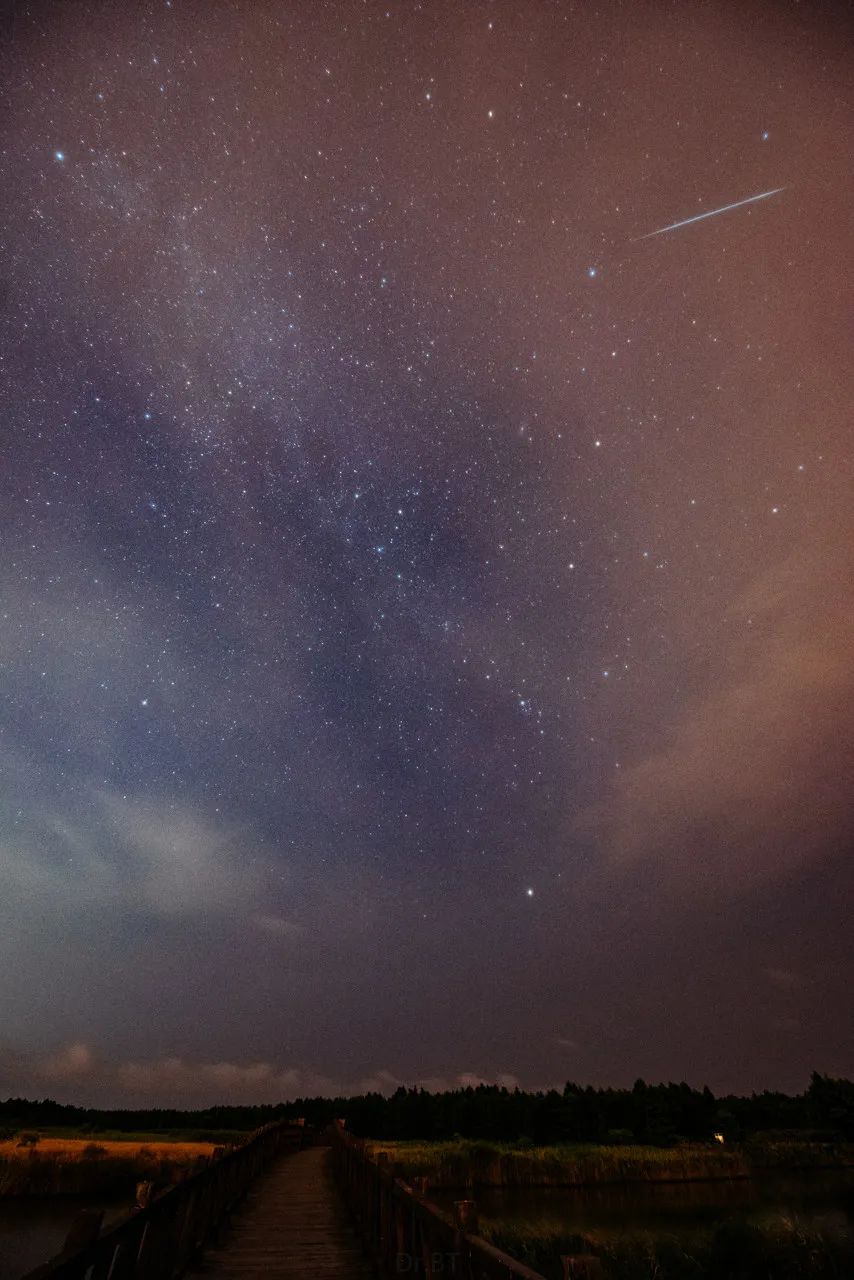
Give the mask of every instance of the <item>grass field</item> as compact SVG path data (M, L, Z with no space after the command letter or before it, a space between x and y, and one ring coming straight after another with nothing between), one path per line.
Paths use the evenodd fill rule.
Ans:
M509 1143L491 1143L461 1139L447 1142L373 1142L368 1145L373 1153L386 1152L400 1177L426 1176L433 1186L452 1188L499 1187L583 1187L615 1183L682 1182L749 1177L754 1169L844 1168L854 1166L854 1145L793 1143L758 1146L724 1147L708 1144L682 1144L672 1147L628 1145L561 1144L541 1147Z
M702 1145L667 1148L640 1146L601 1146L590 1144L567 1144L539 1147L462 1140L439 1143L406 1142L370 1144L373 1153L387 1152L398 1174L403 1177L426 1176L434 1186L469 1188L482 1187L583 1186L617 1182L642 1181L685 1181L709 1178L747 1177L750 1169L741 1153Z
M113 1136L92 1133L83 1135L37 1135L38 1141L21 1145L23 1134L0 1141L0 1197L19 1195L131 1195L137 1182L149 1181L161 1188L186 1178L208 1160L218 1143L144 1134Z
M62 1160L78 1160L89 1154L94 1146L103 1148L103 1155L109 1158L135 1156L142 1152L152 1152L157 1158L183 1162L210 1155L216 1144L209 1142L187 1142L150 1137L146 1135L124 1136L120 1139L110 1138L98 1134L82 1137L41 1137L36 1147L18 1147L16 1137L0 1142L0 1158L30 1160L32 1150L39 1156L48 1156Z
M48 1139L60 1139L104 1142L133 1142L146 1145L160 1145L178 1143L199 1143L207 1145L222 1145L237 1144L246 1140L250 1131L227 1129L208 1130L190 1129L130 1131L120 1130L39 1126L31 1128L27 1126L13 1130L0 1130L0 1145L4 1146L11 1138L19 1136L19 1132L36 1132L44 1143Z

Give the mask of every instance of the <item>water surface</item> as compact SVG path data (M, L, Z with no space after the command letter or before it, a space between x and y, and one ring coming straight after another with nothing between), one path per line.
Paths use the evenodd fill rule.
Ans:
M103 1209L105 1226L127 1212L132 1205L125 1199L94 1199L86 1197L13 1197L0 1200L0 1280L17 1280L28 1271L50 1259L61 1250L73 1219L81 1209Z

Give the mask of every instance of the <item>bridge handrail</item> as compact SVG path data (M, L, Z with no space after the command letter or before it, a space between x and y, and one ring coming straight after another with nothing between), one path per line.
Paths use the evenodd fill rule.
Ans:
M74 1251L62 1253L28 1273L22 1280L170 1280L196 1255L226 1215L237 1205L252 1181L274 1156L287 1148L302 1146L306 1130L286 1122L275 1122L254 1132L242 1144L229 1150L205 1166L102 1232L94 1241Z
M382 1276L408 1275L428 1277L450 1275L456 1280L544 1280L542 1275L498 1249L476 1234L462 1229L446 1212L374 1160L368 1152L366 1143L335 1125L330 1132L336 1178L340 1189L351 1210L366 1247Z

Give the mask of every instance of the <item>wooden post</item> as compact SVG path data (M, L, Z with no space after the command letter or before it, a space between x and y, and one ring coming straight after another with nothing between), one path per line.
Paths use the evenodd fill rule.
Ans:
M136 1184L135 1199L136 1208L141 1209L147 1207L153 1197L154 1183L150 1181L142 1181Z
M387 1152L382 1151L377 1153L375 1160L379 1176L376 1181L376 1215L378 1242L378 1257L381 1273L386 1274L389 1269L391 1244L391 1225L389 1219L391 1204L381 1175L389 1173L389 1157Z
M474 1235L478 1234L478 1217L476 1204L474 1200L462 1200L454 1202L455 1225L462 1231Z
M96 1241L99 1236L104 1216L104 1210L83 1209L79 1211L73 1219L66 1237L62 1253L74 1253L88 1246Z

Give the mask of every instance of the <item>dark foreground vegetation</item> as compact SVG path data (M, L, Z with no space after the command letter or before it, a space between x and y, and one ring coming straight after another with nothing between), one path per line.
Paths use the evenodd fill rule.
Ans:
M846 1280L854 1274L854 1241L846 1227L833 1220L820 1227L793 1217L782 1217L757 1224L737 1219L690 1236L643 1233L608 1233L538 1234L536 1230L514 1229L498 1225L482 1229L491 1242L551 1280L563 1280L562 1255L596 1258L600 1280L803 1280Z
M304 1116L307 1124L321 1128L341 1117L356 1135L387 1140L446 1140L458 1137L481 1140L543 1144L570 1142L671 1146L680 1140L707 1142L719 1132L728 1144L759 1135L782 1141L836 1142L854 1140L854 1082L814 1074L806 1091L798 1096L766 1091L748 1096L715 1096L708 1088L694 1089L684 1083L651 1085L639 1080L631 1089L600 1089L567 1083L562 1090L530 1092L483 1085L439 1093L400 1088L388 1098L376 1092L350 1098L306 1098L273 1106L214 1107L204 1110L97 1110L64 1105L48 1100L11 1099L0 1103L0 1136L10 1136L21 1129L74 1131L79 1134L122 1133L167 1134L189 1140L215 1141L214 1133L252 1130L274 1120Z
M123 1153L103 1148L93 1142L91 1149L72 1154L40 1151L36 1145L23 1156L0 1154L0 1198L15 1196L39 1197L50 1196L77 1196L126 1198L130 1202L138 1182L150 1182L158 1192L179 1182L207 1164L207 1158L176 1144L172 1154L142 1146Z

